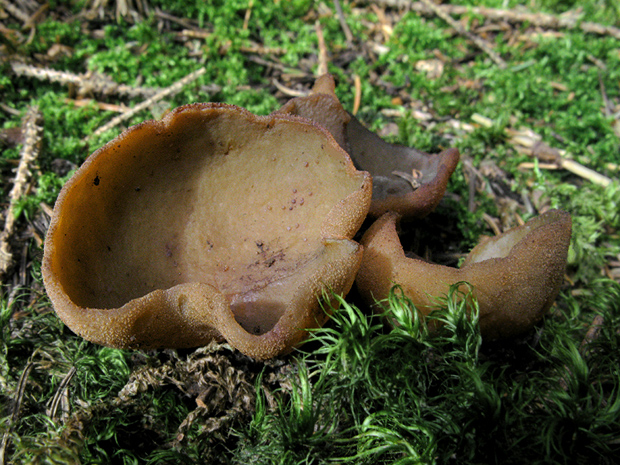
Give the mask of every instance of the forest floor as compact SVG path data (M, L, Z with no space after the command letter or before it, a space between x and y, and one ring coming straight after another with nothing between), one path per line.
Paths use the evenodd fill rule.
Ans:
M531 0L524 6L513 0L441 3L401 0L319 2L310 0L193 2L173 0L60 1L0 0L0 183L3 231L0 236L0 463L343 463L615 463L620 453L620 57L620 8L611 0L571 2ZM572 214L572 237L564 280L554 306L533 330L512 340L483 341L475 320L462 317L470 310L454 293L442 297L446 305L433 317L444 322L444 330L430 335L424 322L408 317L408 302L396 292L385 307L402 325L391 330L362 303L354 288L329 323L299 350L263 363L250 359L224 343L191 350L130 351L100 347L73 334L55 314L41 280L41 262L46 231L59 190L88 155L129 127L191 102L226 102L264 116L294 97L307 94L317 76L326 70L335 77L338 98L363 124L389 141L436 153L451 146L459 149L460 162L437 209L425 218L402 225L405 250L452 267L483 237L499 234L553 208Z

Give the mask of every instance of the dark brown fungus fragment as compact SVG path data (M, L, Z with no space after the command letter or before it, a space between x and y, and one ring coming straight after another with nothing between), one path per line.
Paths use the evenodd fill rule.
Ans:
M426 315L436 306L435 297L446 295L451 285L461 282L467 282L473 286L473 294L478 301L480 329L485 338L494 339L517 335L531 328L549 309L557 296L563 279L571 233L571 217L567 212L552 210L500 235L481 241L469 254L460 269L430 263L418 257L406 257L396 230L398 214L388 213L379 218L364 235L361 242L365 249L361 268L356 279L356 285L367 302L372 305L378 300L386 299L395 283L400 285L422 315Z
M448 149L438 154L431 155L416 149L388 143L367 129L352 115L344 110L335 94L335 85L332 75L324 75L318 78L310 95L293 99L286 103L276 114L286 113L297 115L310 119L329 130L338 142L349 154L358 169L368 171L373 177L373 194L369 215L377 217L388 211L394 211L405 217L423 217L435 209L444 194L450 177L454 171L459 160L458 149Z
M307 337L307 328L323 324L327 318L317 299L325 289L347 294L361 262L362 248L351 240L368 212L371 194L371 176L355 169L350 159L326 130L306 120L288 115L257 117L238 107L220 104L195 104L178 108L159 121L148 121L131 128L90 156L63 188L57 200L45 244L42 270L45 287L59 317L76 333L93 342L119 348L195 347L222 338L247 355L263 360L290 351Z

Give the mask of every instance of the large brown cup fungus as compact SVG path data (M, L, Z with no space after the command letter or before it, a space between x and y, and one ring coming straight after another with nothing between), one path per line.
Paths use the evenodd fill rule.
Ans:
M552 210L500 235L482 241L469 254L460 269L430 263L418 257L406 257L396 230L398 215L390 212L378 219L364 235L361 242L365 249L362 264L356 280L356 285L369 305L388 297L391 288L396 284L401 285L405 295L410 298L422 315L426 315L437 306L435 297L447 294L450 286L460 282L467 282L473 286L473 294L478 301L480 329L484 337L491 339L514 336L529 329L543 316L553 303L559 291L565 271L567 254L571 235L571 218L567 212Z
M413 148L388 143L366 128L352 115L344 109L335 94L335 84L332 76L326 74L317 79L310 95L293 99L286 103L277 113L295 114L310 119L329 130L341 146L347 151L358 168L370 172L373 177L373 195L369 215L377 217L388 211L394 211L405 217L422 217L434 210L444 195L450 176L454 171L459 160L458 149L448 149L438 154L432 155Z
M245 354L262 360L289 351L304 340L308 328L323 324L327 317L317 300L324 289L345 295L351 287L361 261L361 246L350 240L362 223L369 208L372 182L368 173L357 171L348 156L325 130L306 120L288 115L255 116L237 107L219 104L195 104L178 108L160 121L149 121L131 128L89 157L60 192L46 240L42 269L45 286L58 315L74 332L95 343L122 348L194 347L222 337Z

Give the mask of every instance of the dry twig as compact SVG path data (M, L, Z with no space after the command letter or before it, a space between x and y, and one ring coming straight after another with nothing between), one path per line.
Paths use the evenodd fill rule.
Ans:
M339 0L334 0L334 3L339 21L342 29L344 33L348 48L353 48L353 41L354 37L347 23Z
M482 16L488 19L506 21L512 23L527 23L531 25L549 29L571 29L578 28L585 32L600 35L608 35L620 40L620 29L612 26L606 26L596 23L584 21L580 22L575 16L562 17L546 14L497 9L482 7L473 7L458 5L442 5L442 9L449 15L465 15L470 14ZM421 14L427 15L431 15L435 14L424 1L414 2L410 0L375 0L379 3L388 6L400 8L408 8Z
M457 34L464 36L470 40L479 48L483 51L502 69L506 68L506 62L501 57L501 56L494 51L489 43L483 39L468 31L459 23L451 17L450 13L442 6L434 4L431 0L422 0L422 3L435 14L446 22L459 33Z
M105 76L95 73L75 74L26 64L12 61L11 66L15 75L29 77L45 81L56 82L66 86L71 85L77 86L79 95L88 95L94 93L105 95L119 94L132 98L139 96L149 97L157 93L158 89L139 87L134 87L124 84L119 84Z
M324 37L321 26L318 20L315 23L315 29L317 37L319 50L318 58L318 62L317 75L322 76L328 72L328 57L327 48L325 42Z
M50 7L49 3L45 3L39 7L28 19L25 23L23 27L26 29L34 28L37 22L41 21L44 14Z
M505 131L509 137L509 142L513 144L518 151L535 157L544 163L548 163L555 164L557 168L564 169L573 173L596 184L606 187L613 181L609 178L583 165L568 157L568 153L563 150L556 149L543 142L541 136L535 133L530 129L524 128L517 130L507 128Z
M563 150L556 149L543 142L541 136L528 128L521 128L517 130L510 128L506 128L505 133L509 137L508 141L513 145L518 152L533 156L540 160L544 164L538 164L539 168L551 166L551 168L562 168L594 183L606 187L613 181L610 178L582 165L570 158L570 154ZM485 127L492 127L493 121L479 114L473 114L472 118L475 122Z
M86 141L94 137L96 137L113 128L124 121L128 120L136 114L152 105L153 104L167 97L175 94L182 90L183 87L205 74L207 68L203 67L189 74L172 85L164 89L148 99L142 102L126 112L114 118L106 124L102 126L90 135L85 138Z
M5 8L8 13L21 21L25 24L29 21L30 15L17 7L7 0L0 0L0 4Z
M23 133L24 143L21 152L19 164L13 182L13 187L9 195L9 204L6 215L4 229L0 238L0 276L4 276L8 270L12 263L12 256L9 243L10 239L14 232L16 219L14 213L17 203L26 192L30 176L30 168L38 156L40 143L42 135L41 116L38 107L34 106L29 109L24 119L24 129Z
M249 0L248 6L245 12L244 20L242 28L244 31L248 29L252 11L254 0Z

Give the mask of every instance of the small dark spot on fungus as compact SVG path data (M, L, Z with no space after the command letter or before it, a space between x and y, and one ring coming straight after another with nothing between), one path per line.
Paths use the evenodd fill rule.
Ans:
M100 182L100 179L98 175L94 178L93 183L93 185L98 186L99 186Z

